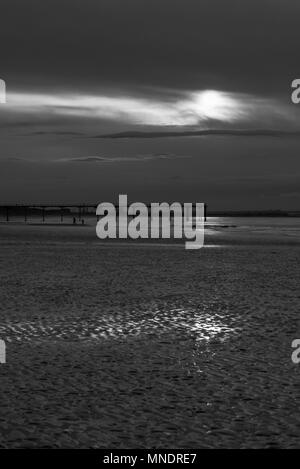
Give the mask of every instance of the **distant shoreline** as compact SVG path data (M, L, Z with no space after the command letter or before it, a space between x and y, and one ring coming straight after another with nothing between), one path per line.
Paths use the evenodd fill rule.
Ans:
M27 217L39 217L46 216L61 217L59 216L68 217L79 217L78 211L74 211L66 205L64 207L62 211L51 209L51 205L47 206L48 208L43 209L29 206L7 205L9 212L9 216L18 217L25 217L25 213ZM267 211L215 211L207 212L206 216L207 218L222 217L234 218L239 217L272 217L277 218L283 217L300 218L300 211L265 210ZM96 212L86 211L80 214L80 218L89 217L96 217ZM6 206L1 205L0 208L0 219L6 217ZM84 209L84 205L79 206L77 206Z

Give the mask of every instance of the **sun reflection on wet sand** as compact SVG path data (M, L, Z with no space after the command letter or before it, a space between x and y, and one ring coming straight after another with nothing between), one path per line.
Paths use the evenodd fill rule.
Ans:
M195 341L206 340L219 337L221 341L231 334L235 333L236 329L229 322L225 314L218 314L213 311L201 311L201 308L197 309L192 308L188 309L175 308L170 305L158 306L153 306L148 310L140 310L136 309L124 311L116 310L109 313L101 312L93 314L88 320L57 318L44 318L43 320L19 322L14 323L9 321L0 326L0 333L8 342L15 341L33 341L62 340L69 341L123 339L145 335L154 335L159 336L165 334L180 336L184 339L194 339Z

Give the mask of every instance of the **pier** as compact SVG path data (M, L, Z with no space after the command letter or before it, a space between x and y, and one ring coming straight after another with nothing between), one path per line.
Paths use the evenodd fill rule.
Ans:
M85 216L96 216L96 211L98 204L0 204L0 221L10 222L13 216L14 217L22 218L26 224L29 218L40 218L43 223L46 223L47 217L54 216L59 217L61 223L63 223L66 217L74 217L81 222ZM206 221L207 209L207 204L204 204L204 221ZM152 204L146 204L149 210ZM119 205L115 204L115 208L119 209Z

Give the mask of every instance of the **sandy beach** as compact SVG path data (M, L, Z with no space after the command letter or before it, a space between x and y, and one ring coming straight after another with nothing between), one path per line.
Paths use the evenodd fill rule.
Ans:
M299 367L291 362L291 342L300 335L298 318L300 302L299 283L300 241L298 232L280 233L241 231L232 228L207 231L207 248L191 252L176 244L104 244L95 238L93 227L40 227L2 224L0 228L1 293L0 316L0 336L7 344L7 363L0 366L0 448L7 448L259 448L294 448L300 445Z

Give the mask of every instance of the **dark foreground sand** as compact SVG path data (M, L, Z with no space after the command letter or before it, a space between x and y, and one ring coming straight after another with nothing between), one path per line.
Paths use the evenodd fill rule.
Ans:
M70 447L99 448L157 448L300 447L299 381L300 367L291 362L291 341L300 337L299 322L300 299L299 278L300 252L299 241L279 243L277 238L272 241L229 243L227 234L226 246L205 248L198 251L185 251L182 246L128 245L105 246L90 242L84 237L71 239L67 236L58 240L48 235L18 234L17 228L0 229L0 296L0 338L7 342L7 364L0 366L0 448Z

